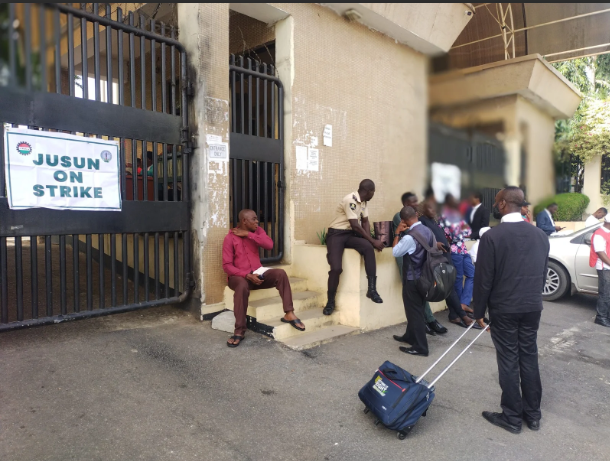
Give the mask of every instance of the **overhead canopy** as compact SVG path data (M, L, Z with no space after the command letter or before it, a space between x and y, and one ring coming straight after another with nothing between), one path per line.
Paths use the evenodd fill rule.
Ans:
M550 62L606 53L610 52L610 3L474 3L476 14L466 26L447 55L436 60L435 70L446 70L476 66L531 54L540 54ZM511 28L515 33L511 41ZM506 28L502 29L504 23Z

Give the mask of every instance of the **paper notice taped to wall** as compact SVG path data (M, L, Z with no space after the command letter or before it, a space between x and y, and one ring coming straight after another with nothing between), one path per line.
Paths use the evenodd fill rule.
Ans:
M311 171L318 171L319 169L319 149L309 148L308 151L308 169Z
M303 146L296 146L296 169L299 170L304 170L302 171L308 170L308 151L307 147Z
M228 143L212 143L208 145L208 161L218 161L227 162L229 158L228 157Z

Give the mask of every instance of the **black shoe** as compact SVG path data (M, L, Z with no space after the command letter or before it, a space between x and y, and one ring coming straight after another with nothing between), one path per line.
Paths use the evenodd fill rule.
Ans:
M433 322L428 323L428 326L435 332L439 334L444 334L448 332L447 328L442 325L436 320L432 321Z
M460 326L464 328L468 328L468 325L461 319L455 319L460 321L456 321L450 320L450 323Z
M605 327L610 327L610 320L606 318L596 317L594 323Z
M430 324L426 324L425 326L427 335L436 336L436 334L434 330L430 327Z
M323 310L323 314L326 315L331 315L333 312L335 308L335 293L328 292L328 300L326 305L324 309Z
M370 298L373 302L378 303L383 303L383 301L380 296L376 290L376 281L377 277L375 276L373 277L367 277L368 281L368 289L366 295L366 297Z
M529 429L533 431L538 431L540 428L540 420L528 420L526 419L525 421Z
M405 353L412 355L428 357L428 353L424 353L417 350L412 347L411 348L403 347L405 346L400 346L399 349L400 350Z
M408 342L404 336L394 335L393 334L393 338L395 341L402 342L408 344L412 344L409 341Z
M521 427L510 424L505 420L503 414L494 412L483 411L482 415L485 419L491 423L508 431L515 434L519 434L521 431Z

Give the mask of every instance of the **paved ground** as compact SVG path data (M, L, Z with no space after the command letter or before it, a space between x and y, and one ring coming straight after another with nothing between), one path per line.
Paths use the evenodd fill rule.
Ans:
M399 441L391 431L373 425L372 415L364 415L356 393L385 359L392 360L416 374L421 372L435 359L404 356L390 338L405 326L350 337L303 353L289 351L260 335L250 334L238 350L225 347L226 335L178 310L165 308L0 335L0 459L4 461L53 460L342 460L400 459L437 460L606 460L610 451L610 330L593 324L595 298L579 296L546 306L539 340L543 387L543 421L541 431L514 435L489 425L480 415L482 410L498 410L499 394L494 351L488 334L437 384L437 397L427 417L421 420L406 441ZM455 326L446 337L431 339L432 356L438 356L462 330Z

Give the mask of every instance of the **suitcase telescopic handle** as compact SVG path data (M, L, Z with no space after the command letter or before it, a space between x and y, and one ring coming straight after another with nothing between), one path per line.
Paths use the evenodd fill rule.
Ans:
M471 342L467 345L453 361L431 382L428 386L429 389L433 387L436 382L451 368L468 349L475 343L477 339L489 329L489 325L487 325Z
M458 337L442 355L415 381L418 383L445 357L450 351L468 332L475 324L475 320L471 324L462 335Z

